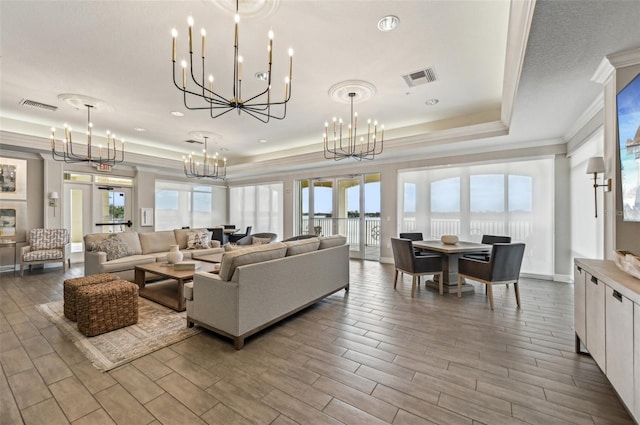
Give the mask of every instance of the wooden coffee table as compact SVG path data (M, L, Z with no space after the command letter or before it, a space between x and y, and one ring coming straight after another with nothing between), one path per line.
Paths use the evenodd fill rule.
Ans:
M202 262L197 270L175 270L173 266L166 263L154 263L135 266L135 282L139 288L139 295L177 311L184 311L186 307L183 291L185 281L193 280L194 271L212 272L216 267L215 263ZM145 283L146 273L157 275L167 279L154 282Z
M211 254L196 256L192 257L193 260L197 260L205 262L214 263L221 263L222 259L223 253L217 253L215 254Z

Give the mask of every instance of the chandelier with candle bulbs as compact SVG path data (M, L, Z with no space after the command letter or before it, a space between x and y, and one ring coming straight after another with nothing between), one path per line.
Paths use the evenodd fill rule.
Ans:
M214 88L214 76L205 69L206 32L203 27L201 31L202 38L201 51L201 67L196 64L194 69L193 29L194 21L192 17L188 17L188 35L189 63L184 58L181 62L182 80L178 81L176 66L177 30L172 29L172 42L173 80L174 84L183 94L183 99L185 107L190 110L208 110L212 119L234 110L239 114L244 112L264 123L268 123L271 118L282 120L286 115L286 106L291 97L292 69L292 62L293 50L289 48L289 73L284 82L284 96L281 101L275 100L276 96L272 92L272 72L273 30L268 33L269 40L267 48L268 54L268 69L266 73L266 87L261 91L247 96L242 92L243 62L239 47L239 27L240 17L238 11L238 0L236 4L234 40L233 78L231 95L223 95Z
M331 159L338 161L347 158L352 158L359 161L364 160L371 160L383 152L384 130L384 125L380 126L380 136L378 139L378 125L377 121L367 120L366 136L358 134L358 116L353 107L354 99L357 95L355 91L351 91L347 93L350 100L351 110L350 123L346 129L342 128L344 124L342 118L338 119L333 116L332 126L326 121L323 142L325 159Z
M116 136L109 131L106 132L106 146L98 145L97 148L92 145L93 129L93 124L91 121L91 110L94 106L91 104L85 104L87 111L87 135L86 144L74 142L72 138L72 128L65 123L64 126L64 140L57 141L55 135L55 128L51 128L51 136L50 136L52 156L54 160L61 161L68 163L79 163L83 162L88 163L100 169L107 170L115 165L124 161L124 140L121 141L119 151L116 146Z
M184 173L189 178L202 178L219 179L224 180L226 177L227 158L219 159L218 156L218 151L211 157L208 152L208 138L206 135L205 138L202 162L198 161L193 153L187 158L183 156L184 166Z

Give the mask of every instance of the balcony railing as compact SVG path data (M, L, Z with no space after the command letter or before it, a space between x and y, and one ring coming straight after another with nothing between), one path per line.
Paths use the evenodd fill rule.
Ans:
M339 219L329 218L314 218L312 225L307 217L302 219L302 233L314 233L314 226L320 226L322 235L328 235L333 234L333 225L335 220L338 228L336 233L346 236L348 245L359 245L360 241L360 218L343 218ZM364 240L365 246L377 247L380 243L380 218L365 218L365 223Z

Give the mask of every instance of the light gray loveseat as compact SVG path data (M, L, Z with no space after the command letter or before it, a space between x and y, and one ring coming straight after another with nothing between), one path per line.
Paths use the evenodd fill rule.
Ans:
M245 338L341 289L349 290L349 248L344 237L336 235L322 238L316 238L251 246L237 251L225 252L218 274L201 272L195 272L193 281L185 284L184 293L187 304L187 326L199 325L219 334L233 339L235 349L243 348Z
M171 245L178 245L186 260L194 256L221 253L225 251L220 246L219 241L206 241L207 248L200 248L188 249L189 243L189 237L197 233L210 233L205 229L174 229L175 230L139 233L135 232L129 232L105 234L88 234L84 236L85 250L84 255L85 275L89 275L101 273L113 273L126 280L134 281L134 270L136 265L165 261ZM112 255L109 260L107 253L100 250L100 245L116 245L116 252L118 241L122 242L122 250L120 254Z

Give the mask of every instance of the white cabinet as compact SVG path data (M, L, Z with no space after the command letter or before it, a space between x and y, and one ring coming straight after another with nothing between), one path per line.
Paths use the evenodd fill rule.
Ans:
M632 414L636 422L640 424L640 280L621 271L611 260L576 259L574 274L575 315L576 343L580 339L582 343L608 378L623 403ZM576 352L581 348L576 344Z
M634 350L634 309L633 302L614 289L607 285L603 285L605 289L606 333L606 375L624 403L632 410L634 405L634 377L633 372Z
M599 281L597 277L591 275L586 272L586 323L587 349L602 371L606 374L606 358L605 327L605 287L604 283Z
M574 268L574 322L576 337L576 352L580 352L580 341L586 347L587 343L586 324L585 310L586 306L586 272L580 267L576 265Z

